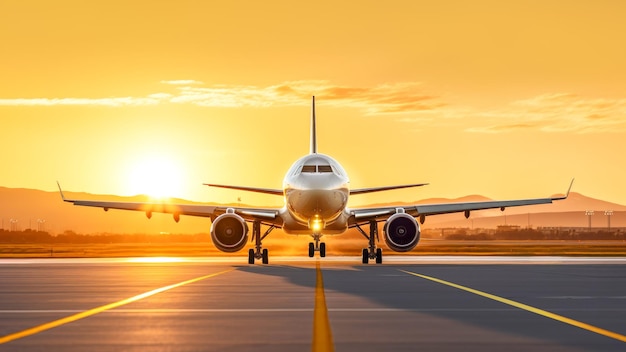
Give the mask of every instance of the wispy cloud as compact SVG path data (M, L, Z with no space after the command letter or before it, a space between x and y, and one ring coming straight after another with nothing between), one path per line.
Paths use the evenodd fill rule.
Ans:
M179 87L179 95L172 98L170 102L179 103L191 103L202 106L223 107L231 107L252 106L256 107L279 106L296 106L308 104L309 98L314 95L323 100L329 105L360 108L371 114L406 112L431 110L444 105L437 96L424 94L421 90L419 83L402 83L381 85L373 87L357 87L333 85L326 81L292 81L266 87L246 86Z
M626 99L587 98L572 94L560 93L556 94L547 94L513 102L505 108L495 109L480 113L475 111L474 116L482 115L484 123L479 126L471 127L466 131L484 133L498 133L524 129L533 129L545 132L568 132L581 133L604 132L619 132L626 131Z
M190 80L168 80L160 82L170 87L174 91L153 93L143 97L79 98L34 98L0 99L0 106L44 106L67 105L103 105L108 106L151 105L163 103L186 104L208 107L244 107L299 106L309 104L309 99L313 94L326 101L330 105L360 108L371 114L412 112L419 111L432 110L444 105L439 97L423 93L418 82L387 84L371 87L361 87L334 85L327 81L316 80L290 81L264 87L244 85L206 85L200 81Z
M455 125L471 133L505 133L523 130L531 131L584 133L601 132L626 132L626 99L591 98L565 93L545 94L496 106L484 108L449 103L439 94L428 93L420 82L404 82L383 84L375 86L359 86L339 85L323 80L289 81L267 86L241 85L210 85L194 80L161 80L163 91L136 97L76 98L28 98L0 99L0 106L108 106L113 107L167 104L188 104L205 107L276 107L308 105L310 97L316 95L327 106L356 108L368 115L397 114L397 120L408 124Z

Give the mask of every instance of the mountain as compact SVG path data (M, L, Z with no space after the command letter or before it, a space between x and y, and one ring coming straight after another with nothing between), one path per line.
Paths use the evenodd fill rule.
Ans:
M60 233L69 230L79 233L194 233L209 232L210 220L205 218L187 217L183 216L178 224L174 221L172 215L155 213L150 220L141 212L113 210L106 212L101 208L79 207L62 201L58 192L47 192L38 190L0 187L0 215L3 229L11 229L11 218L18 221L14 225L18 230L31 229L43 229L52 233ZM139 202L148 200L148 196L123 197L104 195L97 195L64 191L66 198L81 199L98 199L127 202ZM182 204L202 204L173 198L172 202Z
M55 234L69 230L80 233L94 234L101 233L208 233L210 228L210 219L182 216L178 224L173 220L172 215L155 213L150 220L141 212L113 210L106 212L99 208L79 207L62 201L58 192L48 192L30 189L0 187L0 215L3 229L11 229L11 218L18 221L12 225L19 230L40 228ZM603 201L572 192L568 199L550 204L506 209L504 214L498 209L472 212L470 219L465 219L463 214L450 214L427 217L425 227L473 227L493 227L504 224L506 214L506 223L511 224L539 226L588 226L588 217L584 215L584 210L596 210L595 214L592 218L592 226L606 226L607 220L603 210L613 210L614 214L611 219L611 226L626 226L626 206ZM82 199L101 199L115 201L135 202L148 201L148 196L124 197L71 192L64 192L67 198ZM422 204L452 202L483 201L490 199L477 195L453 199L433 198L405 204ZM188 201L181 199L171 199L172 203L214 205L214 203L201 203Z

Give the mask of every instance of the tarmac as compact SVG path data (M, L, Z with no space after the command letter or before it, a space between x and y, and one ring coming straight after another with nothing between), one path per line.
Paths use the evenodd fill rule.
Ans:
M301 257L270 257L270 265L248 265L242 256L214 258L0 259L0 351L330 351L529 351L625 351L626 344L626 258L586 257L526 257L386 256L383 265L360 265L360 257L305 258Z

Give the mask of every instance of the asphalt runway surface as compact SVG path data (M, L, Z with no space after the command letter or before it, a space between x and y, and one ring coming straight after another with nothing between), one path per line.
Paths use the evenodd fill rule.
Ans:
M493 257L386 257L383 265L361 265L359 257L295 258L270 257L270 265L242 265L246 258L236 256L226 258L0 259L0 351L358 351L626 351L626 258Z

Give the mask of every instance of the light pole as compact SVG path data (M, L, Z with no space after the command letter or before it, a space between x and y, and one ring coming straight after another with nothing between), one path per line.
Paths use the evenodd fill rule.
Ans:
M18 220L13 218L11 218L10 221L10 231L13 232L17 231L17 226Z
M40 232L44 231L45 229L45 219L37 219L37 231Z
M605 210L604 213L605 216L607 216L607 225L609 232L611 228L610 221L611 217L613 214L613 210Z
M586 212L585 210L585 215L588 216L588 231L591 231L591 218L594 214L594 210L587 210Z

